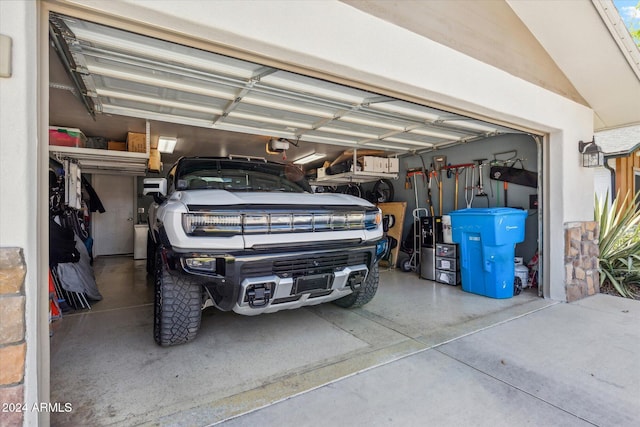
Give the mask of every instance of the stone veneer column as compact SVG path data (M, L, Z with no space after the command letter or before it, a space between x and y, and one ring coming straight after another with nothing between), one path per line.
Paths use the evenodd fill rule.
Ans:
M598 269L599 263L599 248L598 244L599 234L599 226L597 222L592 221L586 222L573 222L565 224L565 281L567 302L575 301L600 292L599 283L599 273Z
M26 271L22 248L0 248L0 404L9 404L24 405L24 379L26 346L25 337L25 305L24 282ZM0 412L0 426L23 426L23 415L22 410Z

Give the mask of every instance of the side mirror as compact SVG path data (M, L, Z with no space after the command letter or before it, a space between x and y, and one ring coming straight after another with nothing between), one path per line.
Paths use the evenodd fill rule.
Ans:
M144 183L143 190L143 195L147 195L149 194L161 196L167 196L167 182L166 178L145 178L143 182Z

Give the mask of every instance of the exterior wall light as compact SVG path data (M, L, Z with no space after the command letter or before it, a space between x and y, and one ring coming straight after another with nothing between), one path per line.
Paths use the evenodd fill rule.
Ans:
M595 167L602 167L604 164L604 154L599 146L595 144L595 139L591 140L593 141L587 142L579 141L579 151L582 155L582 166L590 168Z

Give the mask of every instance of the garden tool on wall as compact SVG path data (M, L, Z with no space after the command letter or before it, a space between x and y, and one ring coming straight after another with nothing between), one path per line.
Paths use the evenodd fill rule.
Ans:
M427 189L427 199L426 201L428 205L429 211L430 212L433 217L433 208L431 188L431 173L427 170L426 165L423 158L420 154L420 159L422 164L422 168L423 180ZM417 203L415 207L418 207Z
M477 159L473 161L476 162L478 167L479 173L479 178L477 187L478 193L474 196L479 197L485 197L487 201L487 207L489 207L489 198L487 194L486 194L484 190L483 173L483 169L486 165L485 161L488 159Z
M437 156L433 156L432 158L435 175L438 186L439 196L439 215L442 216L443 212L443 194L441 174L442 169L446 166L446 156L442 155Z
M469 168L473 169L475 165L474 163L467 163L463 164L457 164L453 165L449 164L443 168L447 170L447 177L450 178L455 175L454 209L454 210L458 210L459 185L460 175L465 171L465 197L467 200L467 204L470 205L473 198L473 194L471 194L471 200L470 202L468 198L467 187L474 188L469 186L466 170ZM473 177L470 183L473 184Z
M495 180L498 182L503 180L504 202L504 206L508 208L508 184L513 178L517 183L525 182L521 180L528 178L524 175L531 175L531 173L524 170L524 166L522 169L513 168L518 161L522 165L523 160L518 158L517 150L510 150L504 152L494 153L494 159L490 164L490 178ZM499 193L498 195L498 205L499 203Z
M504 206L507 207L508 207L507 191L508 191L508 182L506 181L503 182L504 196Z
M419 167L415 167L417 168L408 168L406 172L405 179L405 189L408 190L413 190L416 184L415 174L416 175L422 175L423 168ZM425 184L426 186L426 181Z
M475 176L475 164L469 168L465 170L465 199L467 208L471 208L474 196L475 184L474 186ZM468 172L470 168L471 173Z
M405 182L405 189L414 190L414 195L416 202L418 202L418 198L416 180L416 175L421 174L421 168L409 168L406 173Z
M459 168L455 168L455 181L454 202L454 210L457 210L458 208L459 186L459 176L460 170Z
M427 202L429 210L431 216L435 215L432 198L432 194L431 187L432 179L435 175L435 171L431 171L428 173L427 196Z

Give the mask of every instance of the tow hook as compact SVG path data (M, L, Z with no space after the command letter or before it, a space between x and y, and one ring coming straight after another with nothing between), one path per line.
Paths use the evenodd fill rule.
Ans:
M251 285L247 290L247 294L249 306L254 308L266 306L269 302L272 296L270 283L262 283L264 284Z
M354 292L361 287L362 283L363 283L365 278L365 274L364 271L358 271L351 273L348 278L347 283L351 288Z

